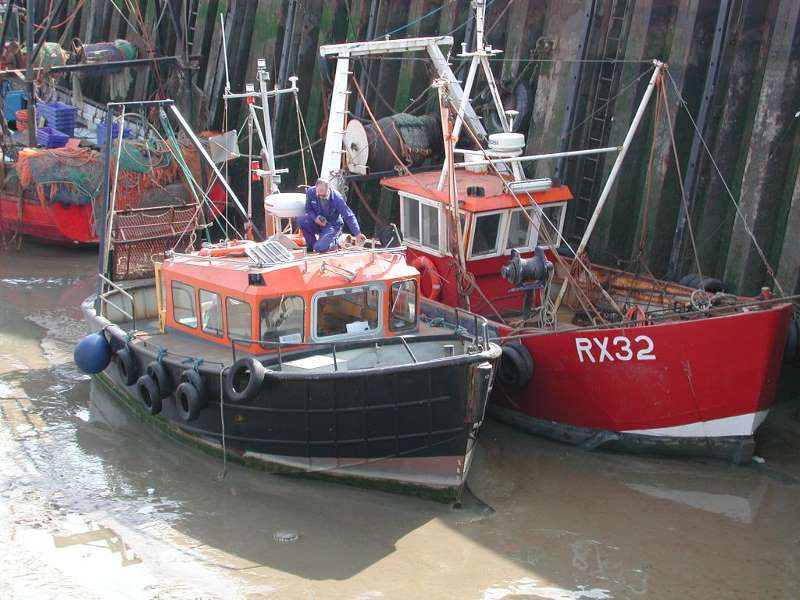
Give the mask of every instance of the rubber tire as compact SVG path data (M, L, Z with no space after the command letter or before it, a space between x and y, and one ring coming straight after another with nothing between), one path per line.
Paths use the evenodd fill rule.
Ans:
M201 404L201 408L207 405L207 395L206 386L202 376L197 369L192 368L182 371L180 378L180 383L188 382L194 386L198 393Z
M126 346L116 353L117 369L118 374L123 383L128 386L136 384L139 376L139 367L134 354L130 347Z
M263 364L251 357L239 358L230 368L225 378L225 392L228 399L233 403L243 403L252 400L257 394L260 389L266 374L266 370ZM246 385L238 390L236 384L238 380L247 372L249 372Z
M509 386L522 388L532 379L534 370L534 365L532 357L526 348L520 344L507 344L502 347L502 357L497 376L502 383Z
M142 375L138 380L136 385L140 400L146 411L151 415L156 415L160 413L162 409L162 401L157 383L150 375Z
M190 422L197 419L203 406L199 391L190 381L184 381L178 387L175 392L176 410L179 418L185 422Z
M701 289L713 294L725 291L724 290L724 284L718 279L711 277L701 277L695 273L690 273L683 277L679 282L680 285L697 289Z
M150 376L156 383L158 388L161 400L167 397L172 393L172 384L170 375L168 370L164 364L158 361L151 361L146 368L146 374Z

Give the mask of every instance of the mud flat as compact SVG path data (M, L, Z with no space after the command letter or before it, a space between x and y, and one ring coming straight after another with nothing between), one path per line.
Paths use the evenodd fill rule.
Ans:
M792 418L798 404L792 397L778 405L760 435L760 452L767 462L742 468L714 462L665 460L586 452L530 437L491 421L484 427L469 483L470 493L460 509L419 499L298 478L255 472L230 464L223 478L223 462L160 436L71 365L72 344L84 333L78 305L94 288L95 255L25 244L24 251L0 254L0 536L0 597L5 598L445 598L570 600L620 598L800 598L800 425Z

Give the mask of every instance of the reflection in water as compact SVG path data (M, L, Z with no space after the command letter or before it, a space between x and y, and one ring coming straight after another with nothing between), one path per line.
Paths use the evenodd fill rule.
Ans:
M84 532L74 533L66 535L53 535L53 541L56 548L63 548L78 545L93 545L97 542L103 542L110 552L115 553L120 553L121 559L121 566L125 567L141 563L143 560L131 552L129 547L124 542L121 536L111 529L87 522L88 529Z
M233 466L220 481L221 461L160 435L76 371L71 361L72 344L84 333L78 303L94 289L95 255L28 245L24 254L0 255L0 501L0 597L244 598L249 597L551 599L763 597L794 600L800 596L800 486L795 478L766 469L588 453L524 435L491 421L483 428L469 483L472 494L460 510L423 500L296 477L271 475ZM769 441L762 450L768 464L800 475L800 436L772 420Z

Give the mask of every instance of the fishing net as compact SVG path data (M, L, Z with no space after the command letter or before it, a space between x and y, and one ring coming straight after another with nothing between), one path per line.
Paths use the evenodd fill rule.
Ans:
M48 149L26 148L20 151L17 163L17 169L21 186L33 192L42 204L56 202L69 205L83 205L92 203L99 194L102 182L102 167L99 153L87 148L68 148Z
M99 197L102 185L102 161L99 152L86 148L61 148L57 149L27 148L20 151L17 167L21 185L32 190L42 203L59 202L63 204L89 204ZM153 143L133 140L123 140L119 161L119 176L116 192L116 207L121 208L135 206L143 191L164 186L178 181L177 165L166 150ZM116 169L116 146L112 150L112 174Z

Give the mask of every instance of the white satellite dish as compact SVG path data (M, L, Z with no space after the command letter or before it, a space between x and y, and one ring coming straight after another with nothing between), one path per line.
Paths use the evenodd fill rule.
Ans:
M305 214L305 206L306 196L302 193L275 193L265 197L264 202L265 210L267 213L280 218L296 218Z
M354 119L349 121L343 137L343 143L346 155L346 161L348 169L351 173L360 174L362 175L367 174L367 164L369 156L369 143L366 131L362 123Z

